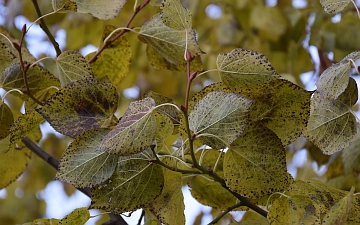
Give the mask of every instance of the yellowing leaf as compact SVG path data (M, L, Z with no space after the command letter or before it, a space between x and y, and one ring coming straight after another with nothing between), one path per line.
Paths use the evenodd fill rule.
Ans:
M348 220L350 221L354 221L356 223L360 223L360 196L359 194L355 194L353 197L353 204L351 208L351 210L348 216Z
M324 98L336 99L341 93L343 93L348 85L350 76L351 66L351 62L348 60L343 60L335 64L330 67L329 67L322 73L320 77L316 83L317 88L317 92L321 94Z
M326 12L330 14L335 14L340 12L348 5L351 0L320 0L320 2L323 7L325 11Z
M116 86L118 86L123 78L128 74L131 57L131 47L129 42L126 36L122 36L114 42L106 47L100 54L95 62L91 64L91 66L95 74L95 77L100 78L107 76L110 81ZM102 42L100 43L102 46L103 40L116 28L109 25L104 28ZM93 54L93 53L86 57L88 60ZM113 37L117 34L115 33L112 37Z
M169 62L177 65L180 64L184 64L185 60L184 58L185 48L187 47L193 57L197 56L203 53L199 47L197 43L197 36L195 30L176 30L165 25L161 18L161 14L156 14L147 21L141 28L139 38L146 43L150 45Z
M22 224L23 225L58 225L60 224L60 220L58 219L50 218L52 219L37 219L32 222L30 222Z
M322 225L337 225L344 224L347 219L352 206L354 192L355 188L353 186L351 190L348 194L348 195L343 198L333 206L331 208L329 211L324 217L322 221Z
M27 76L27 81L30 93L34 95L38 92L51 86L59 87L60 86L59 82L50 72L38 65L34 65L33 67L29 68L26 74ZM8 68L5 69L0 78L0 87L4 88L7 91L14 89L17 89L21 91L26 90L23 77L21 66L19 62L11 64ZM16 95L20 97L24 100L28 98L28 96L24 94L25 95L20 95L17 93Z
M1 98L0 99L0 128L1 126L0 133L0 140L6 137L10 132L10 128L14 121L13 115L10 108L3 102Z
M321 224L320 219L320 212L318 208L316 208L310 198L306 196L294 195L289 198L285 197L281 197L273 202L268 214L268 222L275 225L292 224L310 224L319 225Z
M327 213L331 207L337 203L340 199L346 196L346 192L341 190L330 187L320 181L315 180L307 181L303 181L297 180L290 186L289 190L289 194L293 196L294 195L299 195L308 196L313 202L314 206L320 210L320 213Z
M9 137L5 137L7 138L0 140L0 189L4 188L6 187L17 179L26 168L27 165L26 152L23 150L8 149L9 143Z
M310 98L312 93L305 90L287 80L278 79L261 86L249 93L244 92L244 95L249 95L250 98L255 100L250 110L250 120L262 124L274 132L281 140L284 146L296 140L301 135L307 124L309 118L310 104ZM238 91L242 94L241 90Z
M132 211L147 205L155 199L159 194L160 196L164 183L164 178L161 166L160 165L149 163L153 153L149 150L131 156L119 157L117 168L111 178L106 182L92 189L92 202L90 207L93 208L101 209L118 214L125 212Z
M185 30L189 29L190 30L192 26L191 23L192 23L192 19L190 11L182 6L180 2L180 0L164 0L162 3L161 7L162 11L160 15L162 20L165 25L173 29L178 30Z
M85 207L81 208L79 208L75 209L58 223L61 225L81 225L85 224L90 218L90 214L87 208Z
M56 175L56 179L67 182L77 187L92 187L110 178L115 170L118 157L105 152L97 151L96 149L102 139L109 131L108 129L93 129L85 132L76 137L74 141L69 145L63 154L60 161L59 171Z
M284 190L290 184L286 166L286 156L285 151L279 138L269 129L260 125L248 125L241 137L231 144L231 146L225 154L224 163L224 178L226 183L230 189L248 198L258 198L275 192Z
M194 134L199 135L205 134L199 138L203 143L213 148L218 149L225 148L227 144L231 143L240 136L245 127L248 122L248 110L252 103L252 101L238 94L219 91L215 91L207 94L194 105L189 114L189 124L190 130L194 132ZM198 96L191 100L195 102ZM214 135L215 137L206 134Z
M113 115L117 109L118 99L118 95L115 87L108 83L102 83L93 78L89 78L76 81L67 85L54 94L46 103L44 106L36 110L59 132L69 136L74 137L87 130L95 128L106 128L110 127Z
M252 90L256 88L260 85L271 81L280 77L270 63L266 57L266 56L261 53L254 51L239 48L223 54L219 54L216 62L219 72L221 79L227 86L233 90L240 89Z
M181 188L182 186L182 177L181 173L171 171L165 168L162 168L164 177L164 185L163 189L161 193L154 201L150 203L150 211L163 223L167 225L185 225L185 220L184 209L185 211L184 199Z
M81 13L89 13L94 16L102 20L108 20L116 17L126 2L128 0L52 0L52 3L54 10L68 10L75 11Z
M9 42L3 41L0 37L0 72L1 74L4 70L6 68L16 59L16 55L12 52L12 48Z
M19 142L33 131L34 129L39 128L39 126L44 120L44 119L39 113L34 110L27 112L18 118L11 127L10 132L10 149L12 149Z
M315 92L311 100L311 107L310 116L307 127L304 134L308 139L322 150L324 154L332 154L348 146L355 137L357 130L357 125L355 117L351 111L351 107L357 100L357 86L355 81L351 78L347 88L337 99L333 100L323 98L319 93Z
M93 73L91 68L84 57L78 52L76 51L64 51L57 57L56 62L56 68L61 85L63 87L72 82L82 79L89 78L93 77Z
M150 98L145 98L145 99L137 101L131 103L123 116L119 122L104 138L98 148L99 151L106 151L112 154L116 154L124 156L132 155L143 151L152 144L155 139L156 135L156 121L155 114L153 111L155 104L154 100Z

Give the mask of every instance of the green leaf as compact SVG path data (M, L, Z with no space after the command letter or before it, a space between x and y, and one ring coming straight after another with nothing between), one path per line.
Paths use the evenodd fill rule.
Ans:
M44 120L44 119L39 113L34 110L30 110L32 111L27 112L19 117L10 128L10 146L9 144L10 149L16 146L17 143L21 142L21 140L31 133L34 129L39 128L39 126Z
M59 9L67 11L67 10L74 11L81 13L88 13L102 20L108 20L114 18L118 15L120 11L123 7L127 0L52 0L53 10L59 10Z
M325 12L331 14L336 14L340 12L349 4L351 0L320 0L320 2L323 7Z
M72 211L72 212L62 219L61 220L59 223L61 225L72 225L70 224L82 225L86 223L90 218L90 214L87 208L85 207L81 208L77 208Z
M320 77L316 83L317 88L317 92L321 94L324 98L336 99L340 94L344 92L348 85L350 76L351 66L351 61L347 60L343 60L329 67L322 73Z
M92 187L101 183L110 178L114 171L116 166L118 157L116 155L112 155L106 152L97 151L97 147L100 143L102 139L109 131L108 129L100 129L89 130L77 136L71 144L67 148L61 157L59 169L56 175L56 179L69 183L77 187Z
M227 53L219 54L216 62L219 72L221 79L227 86L233 90L239 89L252 90L258 88L258 86L271 81L280 77L275 70L266 57L266 56L261 53L254 51L237 48Z
M0 140L4 138L9 135L10 131L10 128L14 121L13 115L10 108L5 104L1 98L0 99L0 128L1 126L0 133Z
M108 83L102 83L93 78L89 78L76 81L67 85L51 96L44 106L36 110L54 127L54 129L63 134L74 137L87 130L97 128L106 128L110 127L113 115L117 109L118 99L118 95L115 87Z
M95 74L95 77L99 78L106 77L116 86L118 86L123 78L128 74L131 57L132 53L131 52L131 47L129 42L126 36L122 36L106 47L97 58L95 62L91 64L91 66ZM108 25L104 28L102 40L100 46L103 44L103 40L116 28L112 26ZM90 59L94 53L89 54L91 55L86 56L86 59ZM117 32L111 36L115 37L118 32Z
M137 101L131 103L123 116L119 122L104 138L98 148L99 151L106 151L112 154L116 154L124 156L132 155L143 151L152 144L155 139L156 135L156 121L155 114L153 110L155 103L153 99L149 98L145 98L145 99Z
M321 223L320 216L320 212L318 208L314 206L313 202L309 197L300 195L294 195L289 198L285 197L281 197L274 201L268 213L268 222L275 225L292 224L309 224L320 225Z
M58 219L50 218L52 219L37 219L32 222L30 222L22 224L23 225L58 225L60 224L60 220Z
M256 100L250 108L250 120L262 124L274 132L281 140L284 146L285 145L289 144L297 139L302 133L308 123L310 107L310 98L312 93L303 89L287 80L277 79L267 84L260 86L255 90L249 93L244 92L244 96L249 95L249 98ZM243 91L237 90L242 94Z
M93 208L101 209L118 214L125 212L132 211L146 206L153 201L156 197L160 195L164 184L164 178L161 166L149 162L152 156L152 152L149 149L141 153L130 156L120 157L118 163L117 168L111 178L102 184L92 189L92 202L90 207Z
M150 45L161 55L168 61L176 65L180 64L184 64L185 61L184 56L186 46L192 57L198 56L203 53L199 47L197 43L197 35L195 30L177 30L169 27L164 24L161 18L161 14L156 14L147 21L142 27L140 31L139 39L146 43Z
M187 69L186 63L184 60L183 64L173 64L168 61L150 45L147 45L146 52L147 58L149 62L154 68L159 69L165 69L173 71L181 71L185 72ZM190 71L203 71L203 65L200 56L195 56L191 61L190 67L191 67Z
M1 73L16 59L16 55L12 52L12 47L9 42L3 42L2 38L0 36L0 73Z
M344 224L347 219L352 206L353 199L354 193L355 188L353 186L351 190L348 194L348 195L343 198L333 206L331 208L329 211L324 217L322 221L322 225L333 225Z
M22 150L9 149L9 136L4 139L0 140L0 189L4 188L6 187L17 179L23 172L26 168L27 166L26 151Z
M26 73L27 77L27 81L29 90L32 95L34 95L40 91L47 88L51 86L59 87L60 86L59 82L50 72L38 65L34 65L34 66L28 69ZM14 89L16 89L21 91L26 90L23 77L21 66L19 62L15 62L5 69L0 78L0 87L4 88L7 91ZM26 95L19 95L18 93L15 95L21 97L24 101L29 97Z
M249 109L252 103L252 101L238 94L219 91L215 91L207 94L197 102L198 95L190 101L196 101L194 106L191 110L188 117L190 130L194 132L197 136L204 134L204 136L199 137L203 143L213 148L218 149L224 148L240 136L245 127L248 122L248 117ZM206 134L214 135L215 137Z
M329 155L341 150L348 146L355 137L357 130L357 125L355 116L352 114L351 107L357 100L358 92L356 83L351 77L347 88L337 99L333 100L323 98L319 93L315 92L311 100L311 107L310 116L306 130L304 132L305 137L321 149L323 153Z
M90 65L87 62L87 61L79 52L75 51L64 51L57 57L56 62L56 68L61 85L63 87L72 82L83 79L88 78L92 78L93 76L93 72Z
M320 210L320 213L327 213L331 207L337 203L341 199L346 196L346 192L338 189L333 188L327 185L320 181L315 180L307 181L303 181L297 180L290 186L289 190L289 194L293 196L294 195L299 195L308 196L313 202L314 206Z
M185 217L184 213L185 207L183 194L181 189L182 187L182 177L181 173L171 171L163 167L162 169L164 177L164 185L163 189L161 193L154 201L150 203L150 211L163 223L167 225L185 225Z
M191 30L192 24L192 17L190 11L182 6L179 0L164 0L161 6L162 12L160 13L161 17L162 20L165 25L173 29L178 30Z
M284 190L288 186L290 182L287 171L286 164L286 154L280 139L269 129L260 125L255 125L249 124L243 133L242 136L232 143L229 149L225 154L224 163L224 178L227 185L230 189L248 198L258 198L275 192Z

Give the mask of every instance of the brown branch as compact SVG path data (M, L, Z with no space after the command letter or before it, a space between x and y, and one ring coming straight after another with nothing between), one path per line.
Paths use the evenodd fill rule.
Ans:
M25 137L22 141L25 145L28 148L34 153L55 169L58 170L59 166L59 161L52 156L50 155L41 148L31 140L27 137ZM119 215L110 213L112 214L109 214L110 218L111 219L102 225L128 225L126 221ZM76 188L80 191L86 195L90 198L91 198L91 188Z
M61 49L60 51L59 45L50 31L47 26L43 18L40 19L40 26L46 34L48 37L50 41L54 47L55 51L56 51L56 55L59 56L61 53ZM40 17L42 16L42 14L40 10L39 6L37 2L37 0L32 0L32 2L35 8L36 12L39 18Z
M129 31L127 30L122 30L112 38L108 39L98 50L88 61L88 63L92 63L96 61L97 59L97 58L106 47L115 41L125 33ZM144 0L144 2L140 5L138 5L133 13L129 19L125 27L130 29L130 25L133 20L135 17L140 11L142 9L147 5L149 4L150 0Z

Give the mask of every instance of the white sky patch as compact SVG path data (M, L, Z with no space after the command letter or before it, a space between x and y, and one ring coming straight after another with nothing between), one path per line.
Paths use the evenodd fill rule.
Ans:
M214 4L210 4L206 7L205 11L208 17L209 17L213 19L218 19L222 17L223 13L223 12L220 6Z

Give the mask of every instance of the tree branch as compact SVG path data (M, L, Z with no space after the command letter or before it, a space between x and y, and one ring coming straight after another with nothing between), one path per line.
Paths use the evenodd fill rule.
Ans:
M92 63L96 61L97 58L104 49L109 45L115 41L120 37L126 32L129 30L121 30L118 34L106 41L98 50L88 61L88 63ZM149 5L150 0L144 0L144 2L140 5L135 8L135 10L125 26L126 28L130 28L130 24L138 13L139 13L141 9L143 9L148 3Z
M59 45L56 41L54 37L48 28L43 18L40 19L40 26L46 34L48 37L50 41L54 47L55 51L56 51L56 55L59 56L61 53L61 49L60 51ZM32 2L35 8L36 12L39 18L40 17L42 16L42 14L40 10L39 6L37 2L37 0L32 0Z
M244 205L242 204L244 203L240 202L228 208L224 211L217 215L214 220L209 223L208 225L214 225L223 217L228 213L237 208Z
M59 161L52 156L50 155L41 148L31 140L27 137L25 137L22 141L25 145L28 148L34 153L55 169L58 170L59 166ZM109 214L110 218L111 219L102 225L128 225L126 221L119 215L111 213L112 214ZM90 198L91 198L91 188L76 188L80 191L86 195Z

